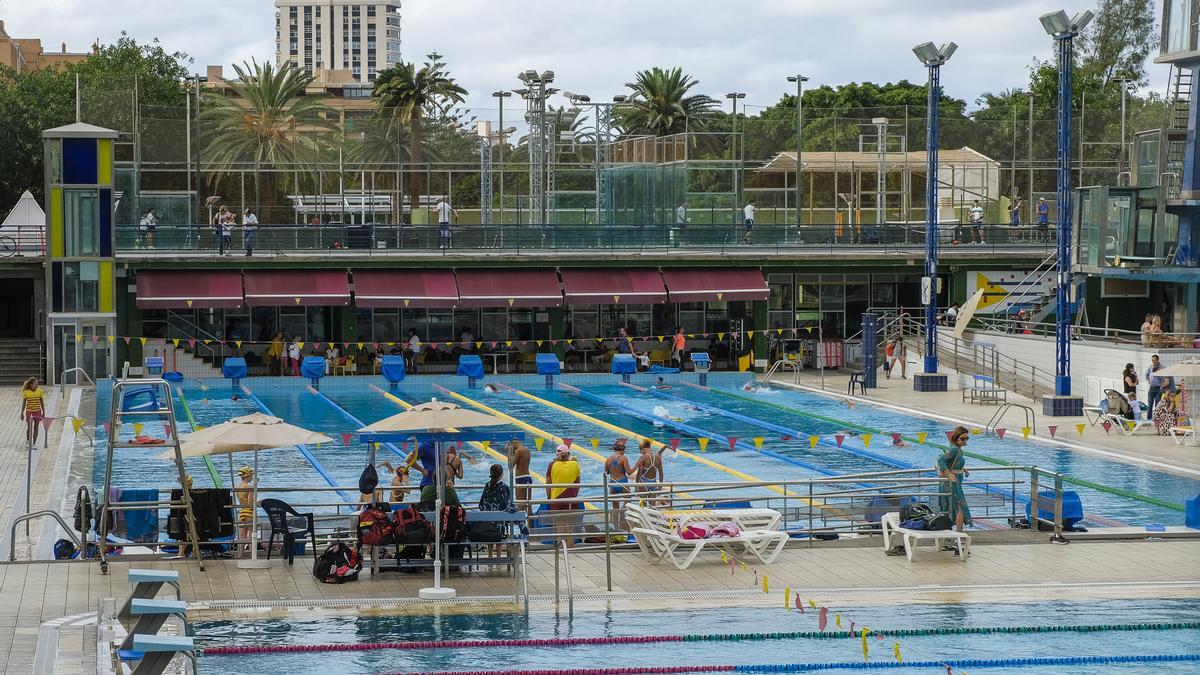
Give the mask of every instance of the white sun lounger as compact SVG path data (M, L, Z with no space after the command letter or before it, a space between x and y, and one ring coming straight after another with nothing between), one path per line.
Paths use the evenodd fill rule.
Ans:
M1170 428L1170 434L1178 446L1179 445L1183 445L1188 438L1194 436L1194 429L1190 426L1178 426Z
M900 514L896 512L884 514L881 521L885 551L891 548L891 537L897 535L901 536L908 560L912 561L915 550L919 541L931 541L935 550L940 550L944 541L953 541L957 543L960 550L960 558L964 563L969 555L970 539L969 535L952 530L914 530L900 527Z
M716 548L735 555L738 551L753 556L766 564L772 563L789 540L787 533L773 529L742 529L741 536L734 538L684 539L678 535L679 521L655 509L629 504L626 508L626 515L638 544L646 558L654 563L668 558L680 570L686 569L705 547ZM713 509L706 520L692 519L690 523L701 522L708 524L723 522L738 522L732 515L738 515L749 520L774 518L772 522L777 526L779 522L779 514L768 509L734 509L725 511ZM771 514L757 514L752 517L746 511L769 511ZM688 553L676 553L680 548Z

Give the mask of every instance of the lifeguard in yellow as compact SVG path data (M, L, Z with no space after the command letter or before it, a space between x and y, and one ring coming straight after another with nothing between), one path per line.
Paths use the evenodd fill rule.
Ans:
M573 513L583 507L577 500L581 471L579 463L570 453L570 447L561 443L557 448L555 459L551 461L546 471L547 483L556 487L547 487L547 493L550 500L549 510L553 512L550 516L558 533L566 542L567 547L573 547L572 533L582 514Z

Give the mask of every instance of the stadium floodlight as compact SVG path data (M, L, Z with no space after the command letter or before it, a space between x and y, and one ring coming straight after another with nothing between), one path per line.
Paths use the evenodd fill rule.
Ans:
M626 95L614 95L612 99L614 103L624 103L630 98Z
M1065 11L1060 10L1042 15L1039 19L1047 33L1053 37L1078 34L1094 19L1095 15L1091 10L1083 10L1069 19Z

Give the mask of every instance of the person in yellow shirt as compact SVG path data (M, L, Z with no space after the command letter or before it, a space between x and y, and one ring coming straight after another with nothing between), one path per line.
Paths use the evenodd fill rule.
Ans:
M273 375L283 375L285 369L282 362L284 355L284 340L282 332L277 332L270 344L265 356L269 364L269 372Z
M22 402L21 419L27 423L27 437L34 446L37 442L42 421L45 415L44 396L37 377L31 377L25 381L22 387Z

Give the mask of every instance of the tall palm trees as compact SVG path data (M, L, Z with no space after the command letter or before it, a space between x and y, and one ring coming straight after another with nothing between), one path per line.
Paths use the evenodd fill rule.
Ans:
M468 92L456 83L444 69L445 64L440 61L440 55L431 54L429 61L419 68L413 63L401 62L378 73L372 94L378 98L381 111L389 113L400 122L409 124L409 158L414 163L422 162L422 126L424 118L432 113L435 117L462 101ZM409 180L410 213L415 214L420 206L419 202L422 191L422 175L418 172L411 172Z
M635 81L626 84L633 92L628 101L628 105L618 109L618 123L626 134L642 134L662 136L680 133L700 125L706 117L716 109L717 102L708 95L687 93L699 82L677 67L669 70L656 67L636 73Z
M210 139L204 150L205 162L214 168L208 179L213 182L241 167L253 168L256 185L256 205L259 209L275 207L277 179L273 171L278 165L297 166L316 163L322 132L336 131L336 125L329 117L330 110L319 97L302 95L312 77L292 67L276 69L271 63L251 62L233 66L238 78L227 83L233 95L217 95L199 117Z

